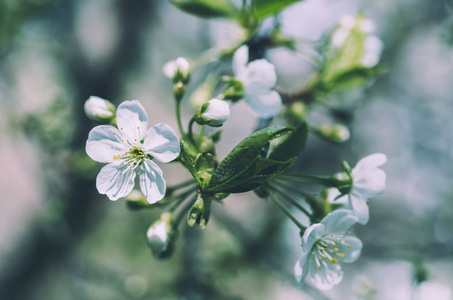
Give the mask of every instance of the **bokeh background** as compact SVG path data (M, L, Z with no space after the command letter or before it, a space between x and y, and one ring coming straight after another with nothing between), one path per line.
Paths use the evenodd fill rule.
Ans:
M377 24L377 33L386 45L381 58L389 70L359 95L351 94L355 104L343 122L351 129L351 141L340 145L310 135L305 149L296 164L301 170L318 174L331 174L338 171L342 160L347 159L352 164L365 155L376 152L386 153L390 161L383 167L387 174L387 191L371 202L371 222L354 230L364 243L363 254L356 263L344 266L345 278L341 284L323 294L307 285L302 289L296 288L292 275L293 266L301 252L298 231L271 204L251 194L233 196L213 208L213 217L205 230L181 224L174 256L164 261L153 258L146 242L146 229L160 214L161 210L129 211L122 200L112 202L96 192L94 179L101 166L91 162L83 151L88 133L94 125L83 113L83 103L92 94L118 103L130 99L139 99L147 109L151 124L165 122L176 128L170 81L161 74L164 63L178 56L192 57L213 46L235 40L239 31L233 23L223 20L206 21L183 13L163 0L0 0L0 220L0 299L379 299L453 299L453 83L453 1L393 0L370 1L348 0L307 0L291 6L281 14L282 31L298 39L317 40L336 23L340 16L361 11ZM290 90L303 86L313 68L307 58L282 49L273 49L267 56L277 67L279 89ZM232 107L232 118L224 125L224 139L219 146L219 156L223 157L254 128L256 122L245 106L239 104ZM162 166L169 184L191 176L175 165ZM194 110L186 100L183 118L187 122ZM425 280L418 285L416 278Z

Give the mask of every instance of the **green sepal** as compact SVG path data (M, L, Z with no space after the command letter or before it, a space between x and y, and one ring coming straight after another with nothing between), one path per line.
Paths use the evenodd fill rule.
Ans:
M268 127L254 133L240 142L220 164L215 170L212 176L210 184L206 190L212 192L218 192L237 193L252 190L268 180L274 175L282 171L290 165L293 161L290 157L288 161L279 161L266 159L266 151L263 151L268 145L270 141L284 135L290 134L295 129L288 127Z
M188 225L192 227L195 223L199 224L200 228L203 229L205 228L209 220L210 214L210 210L212 199L210 195L203 194L198 191L196 201L190 210L188 216L187 221Z
M209 153L200 153L195 157L186 144L185 140L180 140L180 153L181 161L191 174L201 188L205 188L209 183L213 173L214 172L215 160L213 155Z
M254 14L256 18L261 19L267 17L271 15L275 15L288 6L297 2L299 2L302 0L281 0L277 1L273 0L253 0L252 4L254 9Z
M209 153L200 153L197 157L195 163L196 174L196 178L195 178L199 183L202 189L204 189L209 183L214 172L215 160L213 155Z
M232 18L236 12L235 8L230 1L226 0L170 0L170 3L179 9L189 14L194 15L198 17L205 18Z
M290 158L297 157L304 147L307 139L308 133L308 128L306 122L302 122L296 126L294 131L278 140L276 144L272 146L268 156L270 160L271 159L279 161L284 161Z

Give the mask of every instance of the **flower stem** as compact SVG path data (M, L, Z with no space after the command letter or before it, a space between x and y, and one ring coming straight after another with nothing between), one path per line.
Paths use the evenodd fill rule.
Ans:
M197 198L197 195L194 195L194 197L192 197L191 196L190 201L186 201L186 203L180 208L175 217L174 222L174 228L176 228L179 224L185 215L193 205L195 202Z
M282 174L278 176L278 178L286 180L295 182L308 183L319 184L331 187L335 187L335 183L332 177L330 176L320 176L304 174Z
M281 187L282 188L294 193L297 195L300 195L304 197L312 208L314 207L317 200L311 195L301 190L298 190L291 186L287 184L277 181L273 181L273 183Z
M306 227L299 222L296 217L294 217L288 208L282 203L271 193L269 193L269 196L271 199L275 204L278 207L293 221L296 226L298 226L301 231L307 230L306 229Z
M193 134L193 125L195 121L195 117L192 117L189 123L188 128L188 136L190 141L195 145L195 142Z
M176 191L180 189L191 185L196 183L196 181L192 178L188 180L171 186L167 186L166 196L167 195L169 195Z
M182 125L181 116L181 101L179 100L180 101L176 101L176 116L179 130L183 138L185 135L185 133Z
M294 199L282 190L279 188L274 188L274 191L277 193L293 205L307 216L310 218L311 217L311 213L300 204Z

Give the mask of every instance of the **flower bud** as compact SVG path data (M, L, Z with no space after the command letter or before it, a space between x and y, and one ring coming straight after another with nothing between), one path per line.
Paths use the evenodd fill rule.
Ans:
M197 112L195 116L195 120L198 124L203 125L208 125L213 127L217 127L222 126L225 121L229 118L230 114L229 104L225 101L217 99L212 99L203 105Z
M182 57L178 57L176 60L168 62L164 65L163 70L164 75L169 78L173 80L174 83L183 82L181 83L185 84L189 81L190 73L190 64L188 60L186 58Z
M116 107L109 101L96 96L92 96L84 103L84 110L87 117L98 124L102 125L111 124L115 120L116 114Z
M154 256L161 259L169 257L173 253L174 247L174 242L176 238L176 232L173 226L173 216L170 212L166 212L161 215L160 220L158 220L150 226L147 232L148 245L151 249Z
M350 137L350 133L349 129L345 126L340 124L329 125L325 124L318 128L318 133L322 136L334 142L338 143L342 143L347 141Z

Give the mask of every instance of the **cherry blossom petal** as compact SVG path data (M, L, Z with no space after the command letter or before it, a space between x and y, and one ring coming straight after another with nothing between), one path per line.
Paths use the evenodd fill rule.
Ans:
M354 215L352 211L345 209L340 209L332 212L325 216L321 222L325 227L325 231L330 233L341 232L347 231L353 225L358 222L358 217Z
M341 270L341 266L337 263L333 263L329 261L323 262L325 263L320 265L323 266L319 269L315 259L311 259L309 265L310 275L312 282L318 289L322 290L326 290L330 289L335 285L341 282L343 277L343 271Z
M320 238L321 238L324 233L326 227L322 224L313 224L305 230L304 234L302 238L302 247L304 252L310 252L311 249L316 241Z
M118 128L126 137L132 141L134 140L141 141L145 136L145 134L148 129L148 118L145 110L138 100L134 100L130 101L125 101L118 106L117 113L117 120Z
M357 173L363 172L364 170L369 169L373 169L378 167L386 163L387 162L387 158L385 154L379 153L374 153L363 158L359 161L353 169L352 172L353 176Z
M166 189L166 183L163 177L162 171L157 164L150 160L145 160L143 163L139 172L139 177L140 187L144 195L149 203L152 204L160 200L164 197Z
M116 162L114 163L108 164L102 168L96 179L96 186L100 194L106 194L110 200L116 200L123 197L127 196L132 190L135 184L134 180L136 175L134 171L129 168L133 167L127 163L123 164L120 162Z
M336 248L340 250L337 254L336 259L341 262L350 263L351 263L357 260L360 256L363 245L361 241L356 237L351 235L345 234L345 235L346 236L342 237L342 242L338 242Z
M361 172L357 172L353 178L353 187L354 193L359 194L365 199L369 199L374 197L379 194L383 193L385 189L386 175L384 171L380 169L376 168L374 169L364 170Z
M269 118L274 116L279 113L282 106L282 101L280 96L277 92L269 89L266 93L260 94L251 94L246 96L245 101L257 116L261 118Z
M238 76L238 80L242 81L245 87L246 93L253 94L264 93L275 86L277 78L274 65L270 63L265 59L259 59L253 61L248 64L245 71Z
M236 77L243 73L245 69L248 62L249 53L249 49L247 45L243 45L234 52L232 63L233 73L234 73Z
M367 223L369 219L369 210L368 206L366 202L367 200L362 198L360 195L357 195L353 193L349 194L349 199L351 207L354 213L358 218L358 223L359 223L363 225Z
M163 123L159 123L152 127L148 130L145 136L144 145L148 153L161 162L167 163L177 158L180 152L180 146L178 138L176 134L172 128L167 124Z
M90 131L88 139L86 145L86 151L89 157L95 161L105 163L114 161L113 160L114 155L124 154L123 153L128 147L125 143L121 141L122 137L121 133L115 127L107 125L101 125L95 127Z
M298 260L295 265L294 272L295 277L296 281L299 285L302 285L309 271L309 262L311 258L309 254L311 253L307 252L303 254L302 254Z

